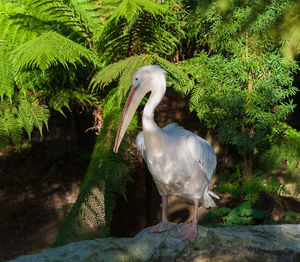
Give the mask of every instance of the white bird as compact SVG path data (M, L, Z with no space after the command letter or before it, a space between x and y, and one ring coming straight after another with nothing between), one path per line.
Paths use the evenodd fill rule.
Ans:
M194 242L197 235L197 213L199 202L206 208L216 206L210 195L220 198L212 192L208 190L208 187L216 166L216 156L211 146L207 141L177 125L172 123L163 128L158 127L154 120L154 112L156 107L160 102L165 94L166 90L166 83L165 72L161 67L154 65L148 65L137 70L131 79L132 87L125 105L121 116L113 150L116 154L128 126L138 106L145 95L149 92L151 92L150 96L145 106L142 118L143 132L139 133L136 140L138 149L141 153L156 184L159 192L162 197L162 218L161 222L150 229L149 233L162 232L171 229L177 225L168 221L166 212L168 201L168 196L173 195L194 201L194 219L189 223L179 225L178 230L180 236L188 239L189 241Z

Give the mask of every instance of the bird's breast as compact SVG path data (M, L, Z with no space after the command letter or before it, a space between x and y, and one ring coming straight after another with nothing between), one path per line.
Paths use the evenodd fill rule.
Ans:
M158 136L153 139L147 139L147 136L144 136L145 140L145 160L149 170L152 175L160 193L171 195L174 195L190 199L197 198L201 198L204 191L204 187L208 185L206 176L201 170L199 163L193 158L192 158L186 142L186 137L182 136Z
M175 195L184 197L189 198L189 183L197 183L197 181L192 182L197 174L196 175L195 169L191 169L192 163L185 158L181 158L172 150L166 152L161 152L154 154L147 154L147 158L146 162L149 170L152 175L157 186L160 192L171 195Z

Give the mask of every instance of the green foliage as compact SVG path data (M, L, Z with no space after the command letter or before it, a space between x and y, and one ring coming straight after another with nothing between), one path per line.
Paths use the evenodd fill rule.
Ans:
M61 245L70 241L97 236L107 236L112 212L115 205L114 192L124 192L118 181L127 181L127 170L120 158L127 159L130 154L123 152L116 156L111 152L119 114L129 88L131 75L140 67L149 64L159 64L170 73L169 83L177 90L184 94L191 92L190 108L196 111L200 120L204 120L208 127L218 129L223 141L237 146L242 153L256 149L264 150L279 130L280 124L293 109L293 104L287 100L297 91L292 85L292 74L298 69L295 63L288 64L283 58L278 50L278 44L274 36L268 33L279 20L290 3L285 4L275 0L268 3L257 6L257 2L228 2L230 8L220 8L218 0L207 7L194 8L193 1L164 1L162 5L152 1L102 0L101 5L101 29L93 34L90 42L105 66L93 77L90 86L92 91L105 96L101 108L104 119L104 126L100 133L101 141L97 142L86 178L77 201L61 229L54 245ZM245 181L240 166L234 174L229 174L224 181L219 180L220 191L229 191L237 198L241 196L247 202L237 209L220 211L227 224L251 224L263 221L267 223L269 215L265 212L250 209L263 191L275 197L283 187L275 181L264 180L257 174ZM101 212L95 208L103 205L93 189L95 184L105 198L105 219L101 219ZM194 56L198 51L198 56L178 64L169 63ZM92 221L90 229L85 221ZM187 75L195 82L193 87ZM123 146L121 151L127 147Z
M300 220L300 213L294 212L290 210L289 210L286 212L285 213L281 219L282 222L288 223L299 224Z
M128 163L132 154L129 144L134 140L133 135L136 135L137 118L134 118L129 127L129 134L124 141L127 146L120 147L120 154L114 154L112 150L115 135L119 119L121 113L116 104L117 89L113 89L109 95L109 99L105 101L102 105L104 109L104 124L98 137L93 152L87 173L83 182L79 196L70 213L64 222L60 229L53 246L60 246L69 242L101 236L103 237L108 236L114 208L116 204L115 200L117 192L126 198L125 192L126 184L130 179L129 173L131 170Z
M262 154L257 157L258 164L260 168L266 173L270 174L271 173L280 174L282 169L283 164L287 161L288 165L284 173L284 179L285 183L292 183L296 185L295 192L296 195L300 193L300 181L299 177L300 173L300 169L297 167L300 161L300 132L285 124L281 127L284 131L279 138L280 138L279 144L275 144L268 150Z
M281 53L283 44L280 33L274 33L287 11L294 6L292 1L271 0L266 2L258 1L208 1L207 6L196 1L170 0L163 1L141 0L55 0L8 0L0 2L0 137L2 144L19 143L25 131L29 137L35 126L41 131L48 119L50 108L63 113L65 108L70 109L70 102L88 103L99 106L104 122L92 155L90 165L77 200L60 230L54 245L58 246L71 241L108 235L117 191L125 197L125 186L130 177L129 163L133 163L129 144L123 144L118 155L112 153L113 142L122 106L128 92L131 76L139 67L149 64L158 64L169 72L168 84L184 95L190 94L190 107L209 128L217 129L223 142L236 146L241 154L265 150L283 130L282 123L294 107L291 98L297 90L292 86L292 77L298 68L294 62L286 62ZM275 197L283 187L275 181L264 180L257 174L247 180L241 175L241 166L232 174L224 174L217 179L220 192L230 192L237 197L242 196L249 206L254 204L263 191ZM234 211L228 210L219 211L228 224L256 222L265 218L261 213L243 208ZM132 137L137 124L135 119L125 142L134 141ZM178 64L180 59L192 58Z
M176 45L171 45L169 41L173 35L174 42L178 43L175 36L176 31L172 34L163 28L167 24L161 23L162 17L155 16L158 5L151 1L131 1L130 4L135 5L128 15L122 15L129 2L124 1L112 11L107 13L108 20L103 29L95 38L97 51L102 54L101 58L110 63L96 74L91 83L92 90L107 94L101 107L104 122L99 138L93 153L86 179L82 186L79 197L70 214L61 228L53 246L58 246L75 240L97 236L108 236L109 228L112 217L112 212L115 206L115 192L121 193L125 198L125 185L129 178L128 165L124 164L123 160L129 161L130 152L124 152L124 148L133 148L123 143L117 156L112 151L114 137L121 111L121 104L125 101L130 85L130 78L138 68L150 64L159 64L170 73L172 83L179 92L186 93L191 89L191 82L185 73L176 66L165 59L155 54L154 51L161 53L161 49L170 54L174 51ZM101 212L95 210L95 206L102 206L99 199L95 201L95 205L90 205L86 208L89 198L97 199L93 190L95 186L104 194L105 204L105 216L104 221ZM87 227L88 221L92 221L93 227ZM135 56L125 57L131 53L137 54ZM162 34L157 34L156 30L161 30ZM121 58L119 62L111 63L111 62ZM135 140L129 136L130 142ZM165 48L160 47L161 42ZM150 6L142 7L149 3ZM92 214L98 221L92 218Z
M4 147L6 145L11 141L15 144L20 144L22 140L23 131L26 131L29 137L34 127L37 127L42 134L42 129L44 123L47 127L47 121L49 117L49 111L47 107L39 102L39 100L35 97L30 95L26 96L20 94L14 97L15 104L11 104L9 101L3 100L0 104L0 147Z
M274 28L283 18L285 12L293 6L293 2L273 0L267 4L257 1L236 2L232 1L226 1L226 6L220 8L220 1L214 1L206 8L201 7L194 12L199 15L198 22L202 27L197 32L196 37L201 34L202 38L196 42L196 46L203 47L197 56L182 62L180 66L190 75L195 84L191 92L190 109L196 111L198 117L210 128L217 130L221 142L235 146L244 160L244 167L243 172L245 176L252 176L254 152L260 153L266 150L276 142L278 136L282 131L282 124L295 107L291 98L296 94L297 90L293 85L293 75L298 69L297 63L293 61L287 61L282 53L283 45L277 41L278 35L272 33Z
M300 160L300 132L290 126L285 124L281 128L285 130L280 137L280 143L274 145L268 150L263 154L259 156L259 162L260 168L262 168L265 172L270 171L277 170L277 172L281 170L283 164L287 159L289 163L286 172L290 174L299 174L299 170L297 169L297 165Z
M128 92L130 85L130 79L137 69L143 66L151 64L159 64L170 73L172 79L176 84L177 89L179 92L186 93L191 89L191 82L186 74L179 69L174 65L166 60L155 55L141 55L139 56L132 56L128 58L115 63L111 64L107 66L96 74L91 83L93 89L95 89L97 85L103 87L115 81L119 80L118 91L118 105L122 101Z
M93 1L85 0L54 1L42 0L13 0L5 2L0 1L0 59L0 146L4 146L9 143L20 144L24 131L30 136L35 126L42 132L43 123L47 126L47 121L49 117L49 107L64 114L63 109L68 108L71 101L93 104L97 103L95 95L90 93L87 88L91 72L102 66L96 53L92 39L93 33L100 30L98 7ZM114 172L112 176L117 175L124 177L118 180L116 178L104 184L109 179L101 177L97 180L98 173L91 173L100 167L99 163L95 163L98 159L99 153L90 164L95 168L87 175L89 183L84 184L75 208L71 212L72 216L67 219L65 226L69 231L61 230L58 241L67 241L86 238L91 235L90 222L84 219L84 213L89 220L92 214L96 219L95 225L101 225L101 214L105 211L102 222L111 221L111 215L114 205L114 192L119 191L124 192L124 181L127 177L127 170L121 162L115 161L113 166L119 173ZM103 201L98 198L100 190L105 190L105 204L96 206L92 203L99 204L96 200ZM105 163L100 171L103 175L111 163L108 159L101 155L101 160ZM61 152L56 163L61 163L63 154L67 150L66 146ZM99 232L109 232L109 223L104 228L100 227ZM83 227L86 231L80 231ZM87 210L92 210L90 214Z
M280 53L272 53L259 56L254 55L250 58L246 58L242 56L233 57L228 59L220 55L210 56L203 51L195 58L190 59L181 64L183 68L193 76L195 85L192 91L190 109L196 111L200 120L204 121L209 128L217 129L219 135L223 142L230 144L235 146L241 154L251 151L255 149L262 150L266 149L274 138L281 130L282 122L293 110L295 106L289 98L296 93L296 88L292 86L292 75L297 69L296 63L286 64L285 60L281 57ZM249 93L249 72L252 72L252 83L251 90Z
M30 40L39 35L41 25L40 21L38 21L32 16L27 14L26 10L23 5L14 1L0 1L0 10L2 11L0 14L0 25L1 23L0 32L0 40L1 38L0 44L10 46L21 44L26 42Z
M100 26L98 22L99 20L99 11L98 13L99 6L95 4L95 2L91 0L58 0L54 1L40 0L20 0L26 10L29 16L31 16L41 22L49 25L53 28L54 23L59 31L64 31L67 29L72 30L76 35L81 37L88 38L90 35L92 33L99 30Z
M21 143L24 131L26 131L29 138L34 127L37 127L42 135L42 128L44 123L47 127L47 121L49 117L49 111L46 105L41 102L37 97L31 93L27 93L28 90L25 90L21 93L16 93L16 87L13 69L14 68L12 63L10 63L11 59L11 55L6 46L0 46L0 127L0 148L4 148L10 142L17 145Z
M221 174L219 174L215 183L216 185L216 190L221 193L228 193L232 195L233 199L237 199L242 198L248 204L249 208L253 206L259 199L262 193L265 193L275 199L279 201L279 194L288 192L285 186L281 184L278 180L271 177L269 178L264 178L261 173L261 171L254 171L253 175L249 178L245 179L242 173L242 165L238 163L235 167L235 171L231 174L227 169Z
M71 111L71 109L69 105L71 100L72 101L80 102L83 104L87 103L90 104L94 104L98 103L96 97L92 94L88 93L84 90L61 89L56 92L51 91L51 96L49 101L48 102L49 105L55 110L56 110L66 117L66 116L63 111L64 107Z
M4 11L0 15L1 28L0 29L0 39L5 39L6 44L12 45L23 44L46 32L56 31L62 35L66 34L77 40L81 41L90 40L92 32L99 31L101 27L98 22L99 18L98 6L91 0L69 0L65 1L61 0L52 1L44 0L16 0L0 1L0 9Z
M0 1L1 12L0 17L1 26L0 31L0 107L2 112L6 112L4 116L13 118L2 127L0 137L2 147L7 143L20 143L25 130L29 137L35 126L42 132L42 126L47 123L49 116L49 107L63 113L63 107L69 108L70 101L94 103L95 97L86 91L82 83L78 83L78 78L89 78L90 71L81 69L85 67L98 68L102 66L93 48L91 39L93 31L99 31L101 26L97 22L99 18L98 7L93 1L85 0L59 1L33 0ZM75 76L74 71L79 70L86 75ZM61 70L61 66L65 67L69 71ZM57 79L64 80L59 83Z
M285 56L288 60L292 60L293 59L299 54L300 50L300 18L299 14L300 6L300 1L298 0L293 2L293 4L287 11L284 18L284 23L282 23L282 31L280 32L284 32L284 37L283 35L284 43L284 52Z
M107 14L108 19L103 28L94 38L97 43L97 47L103 59L111 63L129 56L144 54L158 54L162 56L172 56L179 45L185 34L183 27L184 23L182 14L183 12L178 3L179 1L166 1L162 4L158 4L151 0L143 1L132 1L125 0L121 1L104 1L104 3L120 3L114 9ZM169 6L167 2L173 2Z
M13 76L11 68L11 64L9 63L9 59L6 48L0 46L0 97L2 101L5 95L6 96L11 100L14 93L14 83Z
M108 22L113 21L117 22L121 19L124 18L129 22L130 22L145 12L146 12L153 15L161 15L162 13L163 12L167 10L165 5L159 4L151 0L132 0L134 1L126 0L113 0L108 2L116 7L110 16Z
M272 224L276 223L272 219L270 213L263 210L249 208L248 204L245 202L239 206L235 208L231 209L226 207L219 208L212 211L205 216L200 223L202 225L215 227L220 226L236 226L247 225L268 224Z
M43 71L51 67L61 64L67 68L69 63L75 65L79 63L83 64L82 59L83 57L88 61L93 63L96 67L98 63L97 58L94 53L90 51L83 46L73 41L68 39L61 35L55 32L47 32L21 45L15 49L11 54L15 59L15 66L17 71L24 69L28 67L33 68L38 68Z
M294 7L294 1L288 1L274 0L266 1L240 1L226 0L224 1L212 1L211 5L207 6L203 6L199 5L195 12L199 19L207 28L204 33L202 44L209 46L209 51L212 53L217 53L221 52L226 55L230 55L235 53L242 48L245 53L246 37L247 34L249 51L255 51L258 55L268 51L273 50L274 46L278 44L276 40L279 36L278 26L284 17L284 15L289 9Z

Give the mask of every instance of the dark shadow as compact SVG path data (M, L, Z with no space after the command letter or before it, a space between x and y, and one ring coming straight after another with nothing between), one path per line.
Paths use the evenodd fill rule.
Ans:
M39 136L38 132L34 132L31 143L17 151L12 151L0 157L0 204L1 208L0 225L0 261L12 259L21 255L35 253L48 248L56 236L58 228L63 221L71 206L76 201L80 186L87 168L94 141L94 135L90 133L85 133L85 129L89 128L92 122L91 115L80 113L75 108L72 113L68 113L67 119L56 113L49 121L49 131L44 130L44 137Z
M176 221L178 223L183 223L187 221L190 215L190 213L188 209L187 208L183 208L181 209L171 213L168 218L169 218L170 221Z

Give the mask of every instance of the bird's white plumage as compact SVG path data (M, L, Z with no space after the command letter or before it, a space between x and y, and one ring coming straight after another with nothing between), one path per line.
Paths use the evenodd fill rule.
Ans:
M143 132L139 132L139 133L136 138L136 143L138 151L141 153L143 158L145 158L145 148L144 139Z
M143 131L139 133L136 140L137 146L143 157L162 197L162 218L161 222L151 228L148 233L162 232L173 228L176 224L168 222L166 209L169 195L173 195L192 200L194 204L194 218L192 222L178 227L179 236L185 237L193 243L197 235L197 213L199 202L205 207L211 207L216 206L211 196L218 198L214 193L208 190L209 184L216 166L216 157L211 146L208 142L191 132L173 123L163 128L159 128L154 121L154 113L155 109L162 99L166 90L166 86L165 71L158 66L152 65L148 65L137 70L131 79L132 87L129 94L121 116L114 146L114 152L117 152L126 130L139 104L145 95L149 92L151 93L145 106L142 119Z
M214 170L215 172L216 164L216 157L214 153L210 144L205 140L200 137L193 134L188 137L187 144L192 156L193 157L198 161L201 167L201 168L209 180L211 180Z
M178 125L177 123L172 123L163 128L163 129L170 132L180 134L178 135L183 135L188 137L187 142L187 146L190 151L192 157L198 161L202 169L208 178L210 180L216 167L217 161L216 162L216 157L210 144L205 140L191 132Z
M211 179L216 166L216 157L211 146L208 142L191 132L173 123L163 128L159 128L154 121L154 112L156 107L162 99L166 90L166 86L165 71L158 66L150 65L139 68L132 77L132 88L129 95L122 114L115 142L114 150L116 153L129 123L132 117L143 97L149 92L151 93L145 106L142 119L143 131L138 135L136 140L138 149L141 153L156 184L161 195L174 195L192 200L199 199L205 207L211 206L215 205L210 195L216 196L208 190L209 183Z
M161 154L158 161L149 161L148 158L154 159L152 158L154 157L148 156L144 141L144 136L143 131L139 133L136 139L137 148L141 153L148 166L149 169L153 176L159 190L161 194L166 193L169 195L175 195L190 199L197 198L201 199L204 207L213 207L216 205L209 195L219 198L214 193L208 190L209 182L212 176L216 166L216 157L210 144L205 140L175 123L171 123L162 129L162 134L163 134L173 141L170 146L165 148L166 151ZM176 152L172 151L173 143L175 144ZM168 168L169 163L173 168ZM163 166L158 163L166 163ZM155 164L160 168L154 168Z

